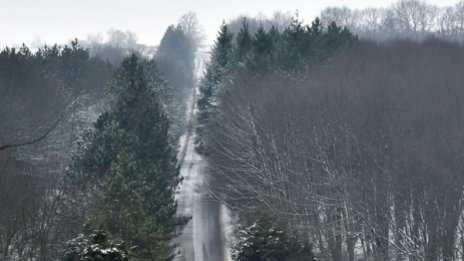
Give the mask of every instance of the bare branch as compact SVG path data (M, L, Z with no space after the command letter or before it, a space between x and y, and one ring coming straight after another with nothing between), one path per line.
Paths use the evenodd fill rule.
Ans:
M57 127L59 123L62 119L64 116L64 112L54 123L54 124L47 129L43 134L31 140L12 143L0 145L0 151L2 151L11 148L24 146L31 145L40 141L44 139Z

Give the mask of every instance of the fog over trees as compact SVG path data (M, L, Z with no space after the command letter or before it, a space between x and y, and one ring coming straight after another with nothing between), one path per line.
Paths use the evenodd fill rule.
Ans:
M328 7L321 12L319 16L324 23L335 22L341 26L346 27L356 34L363 38L378 40L392 39L397 38L407 38L416 40L420 40L434 36L445 40L463 42L464 36L464 1L457 2L454 6L440 7L430 4L422 0L401 0L386 8L380 8L350 9L346 7Z
M329 7L321 11L319 17L307 21L295 13L275 12L271 17L239 15L217 25L218 31L213 46L207 46L201 23L194 12L187 13L166 29L161 41L150 46L140 44L135 33L115 29L60 45L6 47L0 51L0 261L59 260L63 261L132 260L216 261L385 260L464 260L464 90L463 1L449 7L438 7L419 0L401 0L385 8L350 9L346 7Z

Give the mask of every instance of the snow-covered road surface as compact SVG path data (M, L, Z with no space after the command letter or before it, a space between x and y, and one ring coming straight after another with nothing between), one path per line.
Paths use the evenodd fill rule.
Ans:
M195 134L194 124L196 115L196 96L198 89L196 88L188 102L187 120L189 121L186 132L180 139L180 148L178 157L180 164L180 174L183 178L183 181L176 197L178 202L178 213L184 215L192 217L180 236L175 241L179 246L179 253L175 260L178 261L230 261L229 241L227 236L229 219L226 209L218 202L209 198L205 186L208 181L204 171L205 167L205 162L200 155L196 153L194 146ZM196 61L197 78L199 78L204 71L206 59L204 55L198 55Z

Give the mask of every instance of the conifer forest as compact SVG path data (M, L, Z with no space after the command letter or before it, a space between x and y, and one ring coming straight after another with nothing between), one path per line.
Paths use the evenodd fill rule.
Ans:
M233 4L222 1L86 0L79 1L57 0L1 0L0 16L0 261L392 261L464 261L464 1L385 0L349 2L337 1L242 1Z

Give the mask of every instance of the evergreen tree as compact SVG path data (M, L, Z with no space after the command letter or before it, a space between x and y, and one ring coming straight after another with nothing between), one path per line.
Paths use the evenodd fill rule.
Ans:
M234 261L314 261L315 259L311 247L307 244L302 242L296 237L290 235L286 229L278 226L274 226L268 218L262 218L245 231L242 232L243 239L238 243L237 252L234 256Z
M319 18L317 16L314 21L311 24L311 25L310 29L314 37L320 36L323 32L323 26Z
M197 132L199 138L196 142L197 151L204 152L204 146L201 138L203 134L204 126L208 120L208 114L211 112L215 97L218 91L222 88L221 86L227 81L228 77L232 77L233 71L232 72L233 66L233 34L231 33L227 24L224 21L220 28L217 39L213 48L210 62L205 75L200 84L200 97L198 101L199 114L198 119L199 127L198 125Z
M182 97L186 95L190 95L190 90L194 83L194 77L193 73L194 69L195 49L190 39L182 27L170 25L166 31L160 43L156 56L157 63L160 70L166 77L172 85L178 96Z
M80 90L79 86L85 77L86 71L82 69L85 68L85 63L90 59L89 54L85 48L79 44L77 38L71 42L71 46L66 46L62 49L61 54L61 59L59 59L58 67L61 72L63 79L70 88L72 92L78 93L83 90Z
M214 47L212 57L215 62L220 66L226 68L230 61L232 52L233 45L232 41L233 37L233 35L230 31L228 24L227 24L223 21Z
M277 62L280 68L282 68L287 71L302 71L306 65L305 63L306 53L310 51L310 46L307 41L307 34L306 29L302 22L298 18L294 18L291 23L289 27L283 32L283 39L280 43L280 45Z
M235 54L236 60L240 62L244 60L245 56L250 52L252 46L252 42L251 35L250 35L248 22L246 18L243 18L242 25L242 27L239 32L236 39L236 49Z
M161 99L167 107L171 126L171 131L173 138L176 144L178 139L184 132L187 124L185 116L186 110L186 101L191 95L196 83L195 74L195 46L193 40L183 27L170 25L162 39L155 58L156 62L152 62L148 66L150 71L160 71L163 75L165 79L165 89L170 91L169 96L163 95ZM149 72L148 75L151 79L153 74Z
M81 235L67 242L66 252L61 260L64 261L129 261L129 253L124 242L116 242L110 239L107 233L102 229L93 231L89 236Z
M206 74L201 83L200 89L202 97L199 99L198 104L201 111L207 109L210 104L210 100L217 88L217 87L227 76L228 69L230 69L232 62L233 45L232 41L233 37L232 33L230 33L228 26L224 21L220 28L217 39L213 48L212 53L211 61L207 69Z
M278 37L278 31L275 31L275 27L272 31L273 35L267 32L261 24L257 30L255 34L252 42L253 46L253 56L251 61L248 61L248 64L251 70L266 70L272 64L274 45L276 42L274 37Z
M152 59L152 60L142 62L145 69L145 73L148 83L149 88L150 88L156 92L160 102L166 110L166 113L169 119L170 125L170 132L171 144L178 144L178 138L185 132L185 113L186 109L185 102L185 97L174 90L172 82L167 77L165 73L161 72L159 64L157 60ZM170 77L174 77L172 74Z
M109 233L125 241L131 246L137 247L136 256L138 260L171 260L173 256L173 247L170 242L177 234L186 222L186 218L176 216L176 204L174 193L180 181L175 152L169 142L169 123L155 91L147 85L143 66L138 63L136 55L132 55L124 60L121 67L115 76L112 86L114 100L109 111L102 114L95 124L95 129L87 134L75 157L73 167L73 181L90 190L93 197L97 197L96 207L91 218L93 225L102 225L107 228Z
M325 57L329 57L340 50L347 49L353 46L357 41L357 37L352 35L350 31L346 28L342 28L338 26L334 21L327 28L325 36L324 34L323 42L325 54Z

